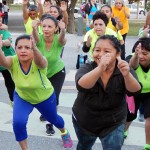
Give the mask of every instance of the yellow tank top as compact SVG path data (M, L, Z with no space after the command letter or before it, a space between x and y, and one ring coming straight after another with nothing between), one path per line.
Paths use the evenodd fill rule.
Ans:
M30 35L31 33L32 35L32 20L29 16L27 23L25 24L24 24L26 32L26 34ZM38 28L39 33L42 33L42 30L40 25ZM39 20L39 18L35 18L38 20Z

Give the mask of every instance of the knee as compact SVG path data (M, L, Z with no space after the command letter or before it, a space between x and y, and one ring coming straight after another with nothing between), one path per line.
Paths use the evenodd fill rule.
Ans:
M16 119L14 120L13 121L13 129L15 133L18 132L22 131L22 130L26 129L26 121L24 121L20 119Z

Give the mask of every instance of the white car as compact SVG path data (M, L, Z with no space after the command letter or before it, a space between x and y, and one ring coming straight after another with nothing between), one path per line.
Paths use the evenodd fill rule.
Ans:
M130 13L136 13L137 11L137 5L133 4L126 4L126 6L130 9ZM141 14L146 15L146 10L144 10L144 8L139 7L139 14Z

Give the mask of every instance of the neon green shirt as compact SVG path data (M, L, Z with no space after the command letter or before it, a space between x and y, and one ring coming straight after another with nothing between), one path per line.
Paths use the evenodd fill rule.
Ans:
M46 50L46 48L43 34L41 34L39 35L40 39L38 44L37 42L37 46L38 48L45 57L47 58L48 64L47 77L49 78L51 77L60 71L64 68L64 64L61 58L61 54L62 52L63 46L59 44L58 39L58 35L55 35L54 38L51 48L48 50Z
M29 17L27 22L28 23L24 24L26 32L26 34L30 35L30 33L31 35L33 30L32 27L32 22L33 20ZM40 26L38 28L38 32L41 33L42 33L42 30ZM39 20L39 18L35 18L38 20Z
M139 80L143 86L142 88L142 92L140 93L149 93L150 91L150 68L149 70L146 74L142 69L140 65L139 65L137 69L135 71L137 75Z
M15 55L15 52L13 48L11 47L13 46L5 47L7 46L3 46L2 48L2 52L3 51L5 56L11 56ZM4 40L9 39L12 44L12 38L10 32L6 30L0 30L0 34L4 36L2 36L2 40ZM5 70L7 70L1 66L0 67L0 71Z
M89 53L90 53L91 58L93 58L93 54L92 54L94 46L95 46L95 43L99 37L94 30L95 29L93 29L89 30L85 35L84 38L84 42L86 42L89 36L90 35L92 39L92 40ZM106 34L109 35L114 35L117 39L117 33L111 29L106 27L105 36Z
M13 80L15 84L15 89L19 96L26 101L32 104L37 104L48 99L52 94L54 91L54 90L50 82L46 76L47 70L47 68L43 69L38 68L34 62L33 60L32 63L30 67L29 71L26 75L22 70L17 56L16 54L14 57L13 55L13 62L11 67L10 70L12 77Z

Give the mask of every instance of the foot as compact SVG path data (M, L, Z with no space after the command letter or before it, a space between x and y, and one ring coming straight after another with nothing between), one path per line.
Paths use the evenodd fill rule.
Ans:
M43 122L47 120L41 115L39 119L41 119L39 120Z
M61 135L63 142L63 147L66 148L72 148L73 144L72 140L71 139L70 135L68 131L66 131L66 133L62 135Z
M55 130L53 129L53 125L51 124L46 124L46 134L49 136L51 136L55 134Z
M141 122L144 122L145 121L144 116L143 114L139 114L138 120Z

